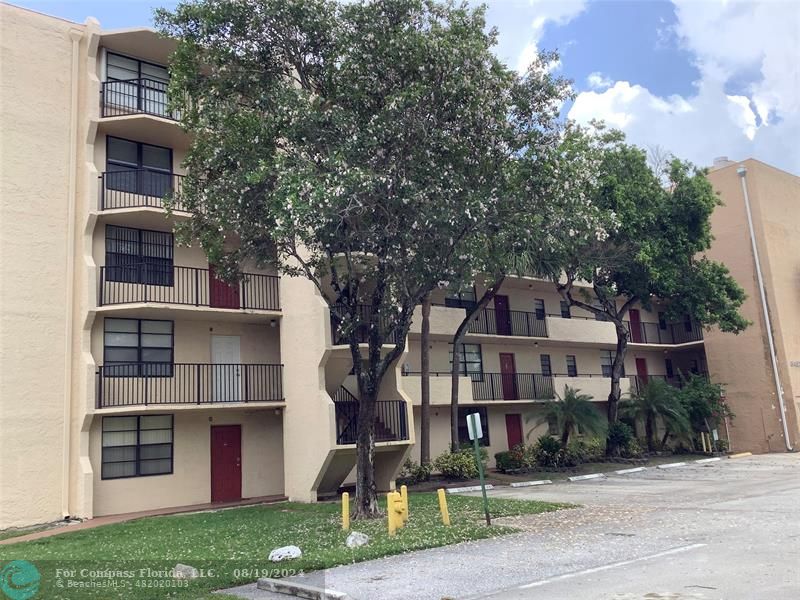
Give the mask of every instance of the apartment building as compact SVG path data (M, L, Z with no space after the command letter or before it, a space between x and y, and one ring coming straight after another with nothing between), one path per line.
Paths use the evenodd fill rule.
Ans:
M166 66L173 43L144 28L104 31L93 18L80 25L5 4L0 5L0 42L2 53L2 198L0 224L0 528L46 522L69 516L82 518L160 508L264 498L316 501L353 479L358 394L349 350L332 327L332 311L312 283L245 264L242 280L232 285L218 278L199 247L176 244L173 227L191 216L178 205L168 216L163 197L181 186L183 158L191 142L168 107ZM437 455L449 446L450 360L459 362L461 412L481 412L490 456L547 431L547 425L535 426L543 401L557 397L567 384L591 395L604 411L615 344L614 326L580 310L566 307L549 283L514 277L471 326L464 347L453 355L451 336L482 289L436 292L431 320L432 454ZM656 376L677 384L681 372L707 374L728 384L728 396L738 416L732 436L737 449L777 450L750 431L749 401L760 393L761 429L771 418L767 362L756 363L756 337L746 370L730 356L744 356L737 337L702 331L690 318L668 323L662 306L636 307L629 315L630 344L621 391L631 392ZM379 393L375 464L378 489L389 490L405 457L418 457L420 386L420 314L416 314L405 352L385 378ZM782 287L781 327L797 327L796 282ZM797 335L780 338L782 360L797 352ZM744 244L719 237L715 252L740 251ZM790 280L791 264L775 263L771 272ZM775 228L792 220L777 212L769 217ZM747 317L757 321L757 304L750 304Z
M748 296L740 311L753 325L736 337L712 331L706 336L709 370L715 380L726 384L727 401L736 416L729 426L730 441L735 449L757 452L778 452L797 448L800 441L799 419L800 409L800 178L753 159L735 162L722 158L716 161L708 177L723 202L711 215L712 230L715 240L708 254L710 258L724 262Z

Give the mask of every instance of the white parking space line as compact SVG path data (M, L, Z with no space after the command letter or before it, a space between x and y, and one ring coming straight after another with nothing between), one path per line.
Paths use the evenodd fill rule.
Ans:
M615 474L627 474L645 471L647 467L634 467L636 468L631 468L619 470L614 471Z
M662 557L689 551L706 546L708 544L700 543L674 548L654 554L625 561L618 562L556 576L546 579L518 586L518 589L527 589L542 586L555 582L608 570Z

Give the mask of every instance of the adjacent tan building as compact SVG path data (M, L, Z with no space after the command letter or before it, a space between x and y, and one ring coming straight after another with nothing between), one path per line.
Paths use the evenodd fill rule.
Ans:
M147 29L103 30L93 18L80 25L5 4L0 6L2 157L0 220L0 528L160 508L265 497L312 501L335 492L351 478L355 462L355 386L349 350L332 334L330 309L311 282L245 266L243 280L234 286L218 280L200 248L177 246L171 233L175 223L190 216L179 207L168 217L161 198L181 184L181 162L191 141L166 105L167 61L174 44ZM554 398L568 384L592 395L603 409L614 342L613 325L564 306L550 284L521 277L507 282L494 302L470 328L460 362L462 411L482 413L490 456L548 428L535 425L542 401ZM679 373L707 373L725 383L737 417L731 433L735 449L780 450L780 418L761 326L739 337L702 332L690 319L668 324L659 310L636 308L630 316L631 342L622 391L630 391L654 376L677 382ZM796 408L798 387L798 308L797 178L746 160L757 229L764 231L762 265L766 279L791 434L797 436ZM379 489L389 490L405 457L417 457L420 335L417 317L408 338L407 350L384 380L379 396L376 471ZM461 293L438 292L432 314L432 453L444 452L449 440L449 373L452 356L449 339L481 287ZM754 282L742 231L736 169L727 167L711 175L728 204L715 215L715 257L729 263L745 288ZM758 294L750 287L747 316L758 324Z

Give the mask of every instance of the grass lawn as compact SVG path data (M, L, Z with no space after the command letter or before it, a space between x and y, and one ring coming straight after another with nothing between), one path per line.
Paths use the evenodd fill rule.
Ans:
M369 546L349 550L344 544L347 534L340 527L340 505L336 503L301 504L286 503L171 516L153 517L64 534L29 542L0 546L0 571L10 559L31 561L41 573L40 591L36 598L61 599L104 598L169 598L222 600L225 596L211 595L209 591L251 582L261 576L289 575L420 549L497 536L513 532L513 528L498 526L487 527L482 522L482 505L479 497L448 496L452 527L441 525L436 495L431 493L410 494L410 521L395 537L388 537L385 519L353 523L352 529L368 534L371 539ZM535 501L490 499L490 513L496 517L545 512L568 506ZM174 567L176 563L187 564L206 571L208 576L189 582L175 582L169 576L156 573ZM272 564L266 559L271 549L289 544L298 545L304 553L300 559ZM142 574L141 569L150 569L155 575Z

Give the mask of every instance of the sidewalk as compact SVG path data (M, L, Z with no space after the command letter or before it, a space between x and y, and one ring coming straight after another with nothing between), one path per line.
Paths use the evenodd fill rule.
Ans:
M282 502L286 501L288 497L276 495L250 498L232 502L208 503L151 510L129 513L103 516L76 523L58 523L49 528L31 533L10 538L0 541L0 545L6 545L35 540L76 531L90 529L101 526L135 520L146 517L171 515L185 513L200 512L255 505Z

